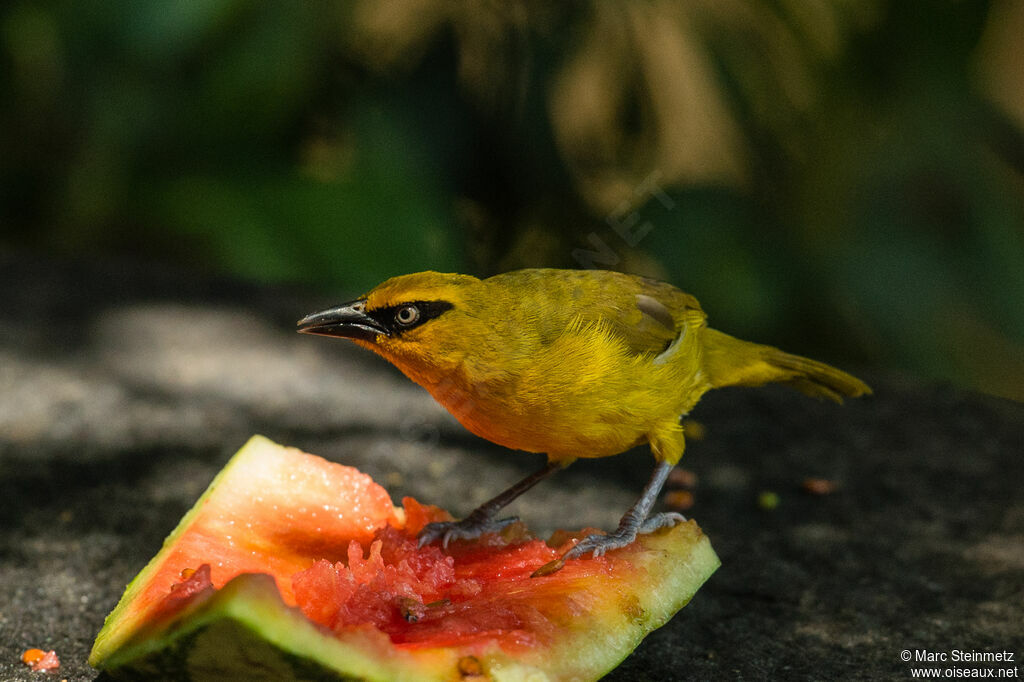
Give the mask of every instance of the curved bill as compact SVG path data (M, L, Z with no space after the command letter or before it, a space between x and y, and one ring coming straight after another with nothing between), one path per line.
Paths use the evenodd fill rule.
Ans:
M366 313L364 299L360 299L309 315L298 321L298 332L309 334L373 341L377 335L390 336L390 331L378 321Z

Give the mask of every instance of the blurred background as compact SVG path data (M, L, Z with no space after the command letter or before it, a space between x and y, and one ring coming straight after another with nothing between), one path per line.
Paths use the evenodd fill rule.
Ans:
M1024 401L1024 2L1003 1L801 0L486 1L386 0L304 3L239 0L86 2L12 0L0 12L0 249L77 258L122 258L354 296L395 273L432 269L485 275L525 266L602 267L664 278L699 297L717 329L846 365L899 371Z

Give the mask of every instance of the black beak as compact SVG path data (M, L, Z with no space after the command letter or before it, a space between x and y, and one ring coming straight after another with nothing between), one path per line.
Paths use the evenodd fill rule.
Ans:
M298 322L298 329L299 333L373 341L379 335L390 336L390 331L379 322L365 312L365 300L360 299L329 309L308 315Z

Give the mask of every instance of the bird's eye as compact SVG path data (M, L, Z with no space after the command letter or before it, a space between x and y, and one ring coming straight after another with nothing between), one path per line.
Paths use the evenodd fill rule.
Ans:
M395 316L395 319L398 324L405 326L409 326L415 323L420 318L420 310L415 306L410 305L402 307L398 310Z

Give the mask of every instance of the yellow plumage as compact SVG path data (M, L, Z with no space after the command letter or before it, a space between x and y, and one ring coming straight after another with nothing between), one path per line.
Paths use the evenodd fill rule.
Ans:
M427 272L391 278L354 302L303 319L300 331L350 338L383 356L433 395L470 431L507 448L546 453L554 469L578 458L610 456L646 441L664 470L679 461L685 445L680 420L708 389L734 385L754 386L772 382L784 383L813 396L837 401L871 392L863 382L830 366L766 346L742 341L707 327L705 315L696 299L667 283L615 272L536 269L516 271L481 280L470 276ZM479 522L470 531L463 527L445 535L465 536L482 528ZM649 503L638 523L648 523ZM499 507L510 501L499 496Z

